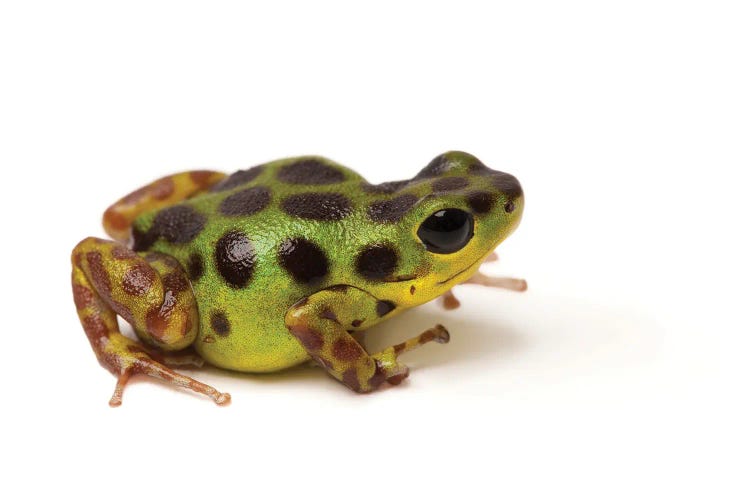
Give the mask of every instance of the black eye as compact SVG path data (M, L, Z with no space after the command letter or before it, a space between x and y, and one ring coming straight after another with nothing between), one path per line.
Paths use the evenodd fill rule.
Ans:
M473 236L474 230L473 217L468 213L458 209L446 209L434 213L423 222L417 233L429 252L444 254L453 253L464 247Z

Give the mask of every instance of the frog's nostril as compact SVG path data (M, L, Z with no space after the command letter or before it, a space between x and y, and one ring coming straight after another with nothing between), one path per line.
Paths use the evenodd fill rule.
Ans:
M505 203L504 208L504 209L506 213L512 213L515 209L516 207L514 202L513 201L509 201Z

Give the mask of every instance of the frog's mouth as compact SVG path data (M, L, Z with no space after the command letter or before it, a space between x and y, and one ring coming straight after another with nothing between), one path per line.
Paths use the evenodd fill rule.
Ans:
M400 275L388 279L384 279L385 282L393 283L400 282L411 281L416 279L418 277L415 275Z
M476 260L469 266L451 276L445 280L441 281L440 281L436 284L440 285L443 285L453 280L462 274L473 268L475 265L486 258L486 256L483 256Z

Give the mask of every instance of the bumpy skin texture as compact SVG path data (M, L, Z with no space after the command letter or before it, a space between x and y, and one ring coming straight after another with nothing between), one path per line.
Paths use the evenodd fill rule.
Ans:
M246 372L270 372L293 366L311 358L349 387L362 393L374 390L382 381L398 382L409 372L394 359L400 352L430 340L447 341L447 333L440 325L398 346L370 356L349 335L448 292L454 286L470 278L498 244L518 226L523 208L523 193L515 176L491 170L468 153L451 152L438 156L410 180L371 185L353 171L321 157L292 158L261 165L226 176L220 173L204 171L178 174L157 181L115 203L104 215L105 229L121 243L130 231L132 252L119 243L87 239L73 251L74 290L80 299L83 288L98 301L99 320L105 323L116 313L134 325L141 339L160 350L180 349L191 345L201 357L215 366ZM444 254L428 251L417 233L423 221L436 212L455 208L473 214L473 237L458 251ZM107 344L117 325L106 324L104 340L91 339L91 304L82 308L77 297L79 316L101 361L107 351L95 342ZM163 285L164 277L175 272L177 262L191 285L169 295ZM115 356L114 361L101 362L121 376L123 360ZM164 316L159 324L168 335L147 320L148 314ZM142 296L123 291L127 286L144 288ZM169 301L178 313L161 310Z

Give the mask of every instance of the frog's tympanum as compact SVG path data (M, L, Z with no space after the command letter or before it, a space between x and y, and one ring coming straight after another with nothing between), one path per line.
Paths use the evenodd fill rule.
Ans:
M439 324L410 339L370 355L352 336L409 308L442 296L445 308L459 306L450 288L465 282L523 290L526 282L510 278L491 278L478 273L478 268L519 224L524 204L521 186L513 175L494 171L466 152L449 152L435 158L412 179L372 185L350 169L320 157L289 158L229 174L210 171L193 171L167 176L129 194L107 209L102 220L111 240L85 238L72 252L74 298L80 320L99 361L119 378L110 405L119 405L128 378L141 373L209 396L218 404L228 403L230 396L169 368L206 361L217 367L244 372L273 372L311 360L355 392L371 392L385 382L398 385L408 374L408 368L397 360L398 355L431 341L445 343L450 338L446 329ZM119 333L117 315L132 325L141 343Z

